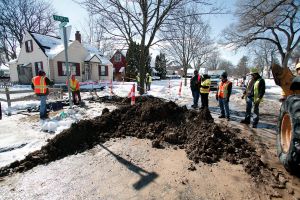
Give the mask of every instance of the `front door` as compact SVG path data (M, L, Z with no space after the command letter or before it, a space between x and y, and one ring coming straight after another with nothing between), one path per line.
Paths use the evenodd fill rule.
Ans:
M91 63L87 62L84 64L84 74L85 72L84 76L84 80L83 81L91 80Z

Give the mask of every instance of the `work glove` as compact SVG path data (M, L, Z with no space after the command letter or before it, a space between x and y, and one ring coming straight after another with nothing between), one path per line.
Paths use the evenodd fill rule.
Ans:
M245 95L242 95L241 99L244 99L245 97Z
M226 101L229 102L229 98L227 98Z
M217 94L216 97L217 102L219 99Z

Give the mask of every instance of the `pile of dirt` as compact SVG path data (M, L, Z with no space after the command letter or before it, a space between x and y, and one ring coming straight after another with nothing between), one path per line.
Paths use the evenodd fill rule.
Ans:
M81 152L91 148L112 138L131 136L139 138L147 138L152 140L153 147L162 147L165 142L178 145L186 150L188 157L195 162L216 163L222 158L234 164L243 164L246 172L255 177L260 177L264 165L256 154L255 149L244 139L238 138L235 132L229 130L214 123L213 119L208 109L200 109L199 111L189 110L185 107L180 107L173 102L166 102L160 99L151 97L142 97L135 106L123 106L111 112L105 109L100 117L95 118L91 120L84 120L74 124L68 129L64 131L49 141L47 145L43 146L41 149L30 154L23 160L15 162L5 167L0 169L0 176L4 176L10 173L26 171L40 164L45 164L63 157Z

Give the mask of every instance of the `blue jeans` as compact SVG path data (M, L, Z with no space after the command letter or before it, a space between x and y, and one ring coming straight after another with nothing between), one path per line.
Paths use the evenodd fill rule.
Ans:
M47 111L46 104L47 97L46 95L42 95L41 97L40 95L40 118L45 118L47 116L47 112L45 111Z
M253 118L253 124L256 125L258 124L259 120L259 104L260 103L256 104L255 105L252 97L247 97L246 102L246 113L245 120L250 122L251 114L252 107L253 105L254 103L254 109L253 112L254 113Z
M190 90L192 91L193 101L194 105L193 103L194 106L198 106L198 104L200 93L198 89L194 90Z
M221 111L221 115L224 116L226 116L228 118L230 117L229 106L229 101L228 103L227 99L221 98L219 98L219 106Z

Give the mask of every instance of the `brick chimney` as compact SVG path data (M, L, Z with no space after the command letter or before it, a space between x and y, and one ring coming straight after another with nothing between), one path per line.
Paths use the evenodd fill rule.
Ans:
M81 35L79 31L76 31L75 36L75 40L79 41L81 44Z

